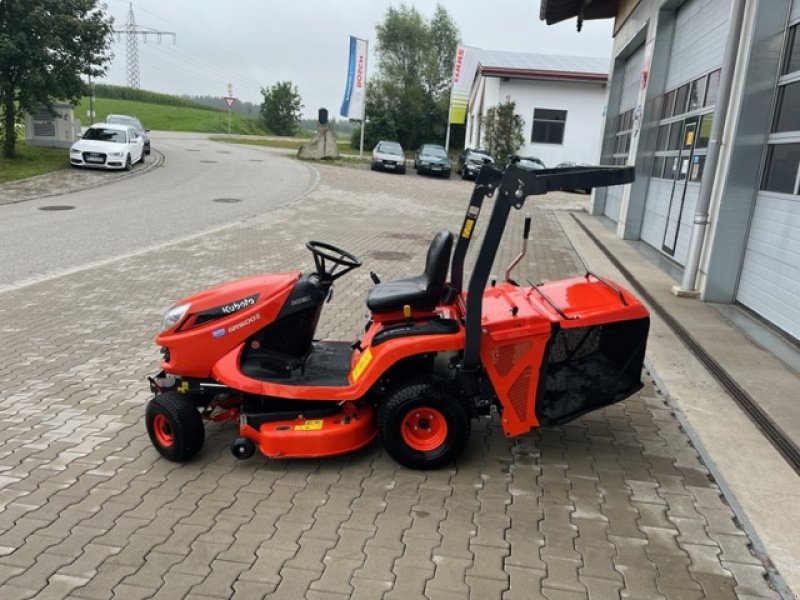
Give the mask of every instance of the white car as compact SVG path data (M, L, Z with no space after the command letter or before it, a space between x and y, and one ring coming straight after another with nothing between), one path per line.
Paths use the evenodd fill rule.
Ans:
M77 167L91 167L107 169L121 169L130 170L133 165L144 160L144 140L133 127L122 125L102 123L90 126L84 133L81 139L70 147L70 165Z

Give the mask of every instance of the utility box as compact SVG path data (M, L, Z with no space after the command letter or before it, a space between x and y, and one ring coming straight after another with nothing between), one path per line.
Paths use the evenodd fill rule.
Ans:
M61 148L68 148L75 142L80 131L80 122L75 120L73 108L69 103L57 103L52 105L52 113L45 108L43 108L35 114L27 113L25 117L25 140L27 145Z

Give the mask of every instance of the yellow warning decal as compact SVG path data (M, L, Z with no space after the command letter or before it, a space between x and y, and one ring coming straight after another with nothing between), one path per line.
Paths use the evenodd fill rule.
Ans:
M302 424L294 426L294 430L306 431L317 430L322 429L323 425L323 420L307 420Z
M471 235L474 226L475 220L470 218L467 218L464 223L464 225L461 236L466 239L469 239Z
M358 362L351 372L351 376L354 382L358 380L371 361L372 359L371 349L368 347L361 355Z
M189 388L189 382L185 380L184 380L178 385L177 390L179 393L184 394L188 392Z

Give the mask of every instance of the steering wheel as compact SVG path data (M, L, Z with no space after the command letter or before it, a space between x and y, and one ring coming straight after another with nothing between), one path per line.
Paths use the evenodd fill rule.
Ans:
M337 247L326 243L311 240L306 243L306 247L310 250L313 256L318 275L322 278L328 278L332 281L337 279L352 270L361 266L362 264L360 260L352 254ZM334 265L329 272L326 267L326 260ZM340 266L343 270L338 270Z

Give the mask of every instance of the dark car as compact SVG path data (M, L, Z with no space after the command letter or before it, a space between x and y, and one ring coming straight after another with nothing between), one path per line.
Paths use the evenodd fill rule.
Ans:
M108 114L105 120L106 123L123 125L134 128L137 132L144 140L144 151L145 155L150 155L150 148L149 129L145 129L139 119L132 116L117 114Z
M464 179L475 179L482 165L487 164L494 164L494 160L490 154L485 150L479 149L465 149L458 158L457 167L457 172Z
M415 154L414 166L418 174L434 174L449 178L451 173L451 164L446 151L443 146L431 144L423 144Z
M406 173L405 156L404 152L399 142L387 141L380 141L373 150L373 154L371 166L371 170L387 170L396 172L402 174Z
M570 161L566 161L558 164L555 168L567 168L579 166L586 166L585 162L580 164ZM588 194L590 194L592 190L591 188L585 188L583 189L567 189L561 191L578 192L582 192Z

